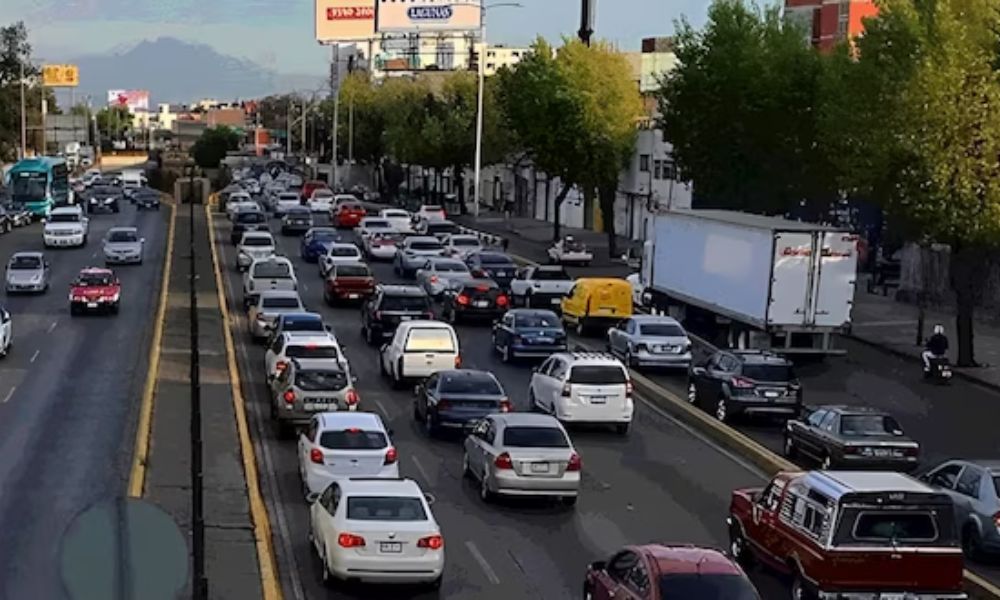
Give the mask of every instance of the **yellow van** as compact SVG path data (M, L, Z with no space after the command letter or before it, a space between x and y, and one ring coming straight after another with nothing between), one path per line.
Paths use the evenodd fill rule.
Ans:
M625 279L615 278L581 278L576 281L573 287L562 300L561 305L563 320L567 325L575 325L577 334L582 335L590 331L598 331L600 327L609 327L633 314L632 293L631 285Z

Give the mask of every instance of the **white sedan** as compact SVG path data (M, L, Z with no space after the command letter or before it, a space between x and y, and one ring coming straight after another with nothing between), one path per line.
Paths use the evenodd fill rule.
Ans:
M440 588L445 561L443 536L423 492L417 483L408 479L361 479L340 479L331 484L310 507L310 540L320 560L323 582L330 584L338 580L359 580L365 583L410 583L425 584L434 589Z
M388 220L397 232L404 233L409 233L413 231L413 219L408 211L401 209L382 209L379 214L380 218Z
M332 243L326 254L318 259L318 268L320 277L325 279L334 265L339 264L352 264L363 262L363 257L355 244L347 243Z
M570 264L589 265L593 259L593 255L584 244L576 240L571 236L566 236L548 249L548 254L550 262L556 264Z
M394 260L397 250L397 246L402 245L403 241L403 235L396 233L376 233L365 238L363 242L364 253L370 258L380 260Z
M308 428L300 433L298 445L299 472L306 500L313 501L335 480L350 477L368 477L399 478L398 456L387 429L378 414L365 412L326 412L313 416Z
M313 193L308 202L309 208L312 213L316 213L329 214L334 202L334 193L330 190L326 188L318 188Z

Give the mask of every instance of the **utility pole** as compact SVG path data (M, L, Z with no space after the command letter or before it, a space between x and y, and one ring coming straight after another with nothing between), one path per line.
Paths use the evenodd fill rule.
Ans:
M353 165L354 130L354 99L352 95L349 107L349 131L348 154L348 164Z
M594 32L594 26L596 7L596 0L581 0L581 26L578 32L579 39L588 47L591 45L591 38Z
M332 61L330 86L334 101L334 107L332 135L331 181L330 185L332 189L336 190L338 165L337 164L339 125L339 44L334 44L332 51Z
M292 119L291 116L293 108L293 101L289 95L286 111L286 159L290 157L292 149L291 140Z
M46 126L47 104L46 88L42 85L40 88L41 102L40 106L41 112L41 121L42 139L40 155L46 155L47 151L47 133Z
M478 219L480 212L480 205L483 139L485 67L486 55L486 5L483 3L481 11L481 20L477 66L478 87L477 92L477 110L474 177L474 216ZM458 172L454 178L458 179Z
M21 137L20 158L23 159L26 155L27 134L26 117L26 111L24 71L24 59L23 56L19 62L20 68L20 129Z
M306 129L307 125L305 100L303 98L303 112L301 118L301 138L300 142L301 146L301 152L303 156L303 160L305 159L307 152L307 144Z

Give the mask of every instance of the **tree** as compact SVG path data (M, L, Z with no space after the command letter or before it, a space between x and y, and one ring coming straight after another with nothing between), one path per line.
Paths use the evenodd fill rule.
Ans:
M21 117L20 110L20 85L22 69L26 80L33 81L39 76L39 71L30 61L31 47L28 41L28 32L23 22L17 22L11 25L0 28L0 162L12 160L18 153L20 146ZM39 121L40 86L32 86L26 93L27 119L31 125Z
M190 152L197 165L205 169L212 169L217 168L228 152L239 148L240 136L236 131L228 127L222 126L206 129L192 147Z
M709 8L707 25L698 32L686 22L679 23L675 47L679 66L664 79L658 97L664 136L672 145L675 161L681 176L692 181L700 199L709 206L769 214L782 213L804 201L830 201L837 196L836 176L818 132L819 91L823 73L823 57L803 42L804 31L782 19L778 5L761 10L743 0L715 0Z
M877 18L866 21L866 35L857 41L856 61L842 60L833 76L834 85L854 92L847 107L826 109L828 135L852 170L844 173L844 184L868 193L884 207L890 219L904 227L912 239L945 243L951 246L951 287L955 294L958 361L960 366L975 366L973 336L974 307L982 297L984 272L1000 238L1000 122L995 118L1000 108L1000 80L998 76L998 50L1000 43L1000 0L885 0Z
M95 117L98 131L105 136L111 139L115 139L123 137L125 133L132 129L132 117L128 107L124 106L115 105L102 108L96 113Z

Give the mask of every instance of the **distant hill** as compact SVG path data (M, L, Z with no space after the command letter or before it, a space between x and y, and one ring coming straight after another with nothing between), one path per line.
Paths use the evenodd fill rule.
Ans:
M81 82L76 98L90 94L96 104L103 104L109 89L143 89L151 92L151 107L157 103L186 103L202 98L215 98L222 100L251 98L274 93L283 93L298 89L315 89L323 84L323 75L283 75L264 68L251 61L221 54L207 45L189 43L173 38L164 37L154 40L146 40L128 48L123 48L108 54L83 56L73 61L80 66Z

